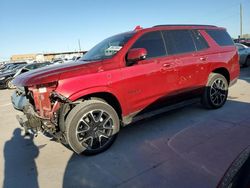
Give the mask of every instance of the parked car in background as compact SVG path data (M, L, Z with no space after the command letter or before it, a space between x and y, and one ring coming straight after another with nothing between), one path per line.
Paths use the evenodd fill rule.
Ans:
M249 47L250 47L250 39L248 38L244 38L240 40L239 43L243 44Z
M27 105L27 98L25 96L25 92L24 87L17 87L14 93L12 94L11 99L13 105L15 109L20 110L22 111L25 105L26 103ZM35 63L29 64L20 69L14 76L14 78L19 75L29 71L44 67L53 64L50 62L44 62L42 63Z
M236 47L237 47L239 56L240 58L239 60L240 66L245 67L250 66L250 48L247 46L240 43L235 43Z
M14 76L17 72L20 69L26 65L26 63L18 63L20 64L16 64L12 65L14 64L8 66L3 69L2 70L0 73L0 88L3 88L14 89L15 87L12 82Z
M82 57L78 56L75 56L70 59L64 58L58 58L53 60L52 63L55 64L70 63L74 62L80 59Z
M6 63L4 62L0 62L0 70L3 68Z
M14 77L15 77L21 74L29 71L32 70L44 67L52 64L51 62L47 61L40 63L34 63L28 64L23 67L16 73Z
M246 46L250 47L250 39L248 38L240 38L238 39L234 39L234 42L237 43L244 44Z
M28 64L26 63L28 62L16 62L12 63L8 63L3 65L0 69L0 74L6 71L8 71L16 68L17 66L25 64L24 65Z
M52 62L52 64L60 64L64 63L64 60L60 58L56 59L55 58Z
M217 109L223 106L227 100L229 86L233 85L238 79L240 70L237 50L230 36L224 28L205 25L160 25L145 29L138 27L133 31L122 33L105 39L90 50L78 62L67 63L55 66L49 66L40 71L36 70L25 73L15 78L14 83L19 87L25 87L25 95L30 102L24 107L23 116L17 116L20 124L27 130L36 134L40 132L51 135L60 142L68 146L75 152L90 155L96 154L107 150L115 140L121 128L135 121L200 101L206 108Z

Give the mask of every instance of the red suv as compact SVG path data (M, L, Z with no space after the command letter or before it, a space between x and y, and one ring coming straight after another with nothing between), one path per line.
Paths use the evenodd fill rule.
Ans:
M237 50L231 38L224 28L206 25L159 25L145 29L138 27L132 31L113 36L104 40L91 49L77 62L48 67L22 74L14 80L14 84L25 88L26 96L29 102L24 109L24 115L18 117L19 122L25 129L36 133L40 131L47 135L51 135L63 144L70 146L75 153L96 154L108 149L114 141L121 127L125 126L134 121L147 117L191 103L199 99L204 106L213 109L220 108L227 101L228 87L237 81L239 74L239 67Z

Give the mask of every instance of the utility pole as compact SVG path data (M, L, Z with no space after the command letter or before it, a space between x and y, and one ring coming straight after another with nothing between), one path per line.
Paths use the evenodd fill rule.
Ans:
M80 39L78 39L79 53L81 50L81 46Z
M240 4L240 35L241 39L243 35L243 31L242 20L242 4Z

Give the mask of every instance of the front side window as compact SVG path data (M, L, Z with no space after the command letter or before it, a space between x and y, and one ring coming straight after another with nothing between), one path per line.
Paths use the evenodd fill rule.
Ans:
M162 56L166 55L166 52L164 44L161 33L160 31L156 31L148 33L147 33L143 35L136 41L132 47L133 48L145 48L147 51L147 58L159 57Z
M166 43L167 52L169 55L185 53L196 51L195 45L194 44L193 39L189 30L170 30L166 31L163 31L163 35Z
M113 36L104 40L98 44L86 53L80 60L87 61L92 61L106 59L112 58L118 51L122 49L122 48L126 43L134 34L134 32L128 32L130 33L125 33Z

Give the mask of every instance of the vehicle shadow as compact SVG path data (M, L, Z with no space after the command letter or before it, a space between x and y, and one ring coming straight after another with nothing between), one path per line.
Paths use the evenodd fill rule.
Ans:
M39 150L36 146L33 141L33 135L25 136L21 136L21 128L16 128L13 133L13 135L11 139L5 143L4 150L5 169L4 170L4 181L3 188L26 187L30 187L34 188L39 187L37 178L38 174L35 161L39 154Z
M73 154L69 160L65 170L63 181L63 187L132 187L146 187L215 187L223 175L225 171L234 159L244 148L250 144L250 141L246 139L250 132L250 125L242 124L239 123L247 120L250 124L250 116L249 118L250 107L249 103L228 100L223 108L215 110L208 110L203 108L198 104L161 114L151 118L143 120L122 129L114 145L108 150L96 156L85 156ZM236 115L235 111L242 111ZM133 182L133 184L128 183Z

